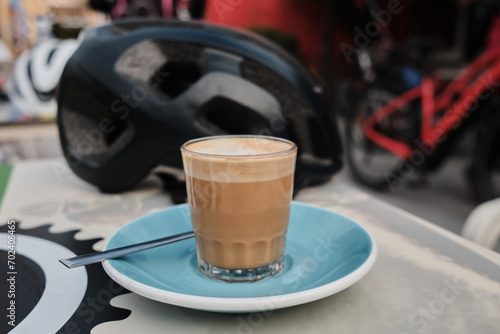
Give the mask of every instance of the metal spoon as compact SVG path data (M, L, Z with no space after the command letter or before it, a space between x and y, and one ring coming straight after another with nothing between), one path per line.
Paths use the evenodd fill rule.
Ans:
M59 261L68 268L73 268L86 265L104 261L104 260L116 258L129 254L141 251L172 243L194 237L194 232L191 231L167 237L145 242L100 252L96 252L65 259L60 259Z

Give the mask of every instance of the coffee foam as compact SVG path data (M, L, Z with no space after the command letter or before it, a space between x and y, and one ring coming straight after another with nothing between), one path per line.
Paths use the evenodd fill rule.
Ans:
M193 143L185 148L190 151L198 154L190 154L184 151L183 160L185 173L189 176L204 180L233 183L242 182L254 182L271 180L287 176L294 173L295 165L296 149L285 153L267 156L265 155L286 151L292 147L289 143L267 139L243 138L220 138Z
M219 138L215 139L211 139L193 143L186 147L190 151L203 154L231 155L248 155L271 154L285 151L291 148L291 144L286 142L263 138Z

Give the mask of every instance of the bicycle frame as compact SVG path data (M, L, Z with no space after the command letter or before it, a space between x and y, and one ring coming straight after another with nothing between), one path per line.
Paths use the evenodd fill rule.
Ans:
M408 160L418 144L420 150L423 145L429 149L434 148L445 141L449 132L460 127L463 119L468 118L470 113L476 109L480 100L486 100L496 88L500 86L500 47L486 52L473 62L453 81L441 92L436 96L435 92L438 80L431 78L424 78L421 85L399 96L378 110L365 120L362 128L365 136L381 147L404 159ZM389 137L375 130L375 126L387 117L404 106L420 98L421 100L421 129L419 137L412 145ZM435 120L440 113L444 113L436 122Z

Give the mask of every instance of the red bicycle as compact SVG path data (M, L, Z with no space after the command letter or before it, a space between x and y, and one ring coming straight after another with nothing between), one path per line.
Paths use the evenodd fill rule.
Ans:
M472 63L455 79L448 83L433 77L424 78L419 86L403 93L400 87L388 81L376 81L368 86L360 96L347 118L346 129L347 160L354 177L362 183L376 189L384 189L393 188L404 181L414 173L427 173L441 165L460 133L472 124L477 124L477 138L468 175L471 179L477 198L481 202L500 196L500 113L498 109L500 105L497 92L500 85L500 47L484 53Z

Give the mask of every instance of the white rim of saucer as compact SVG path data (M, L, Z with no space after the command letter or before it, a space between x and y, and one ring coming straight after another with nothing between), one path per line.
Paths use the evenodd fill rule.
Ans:
M107 261L103 261L103 267L107 274L114 280L128 290L153 300L173 305L185 307L198 310L228 312L236 313L239 312L261 312L279 309L307 303L321 299L330 296L347 288L356 283L368 273L373 266L378 254L378 249L375 240L369 231L353 220L344 216L339 214L355 223L367 233L370 238L372 247L370 254L363 264L351 273L339 279L318 287L301 291L271 296L257 297L246 297L242 298L234 297L211 297L191 295L174 292L153 287L136 281L124 275L117 270ZM239 284L237 283L227 283L230 284ZM107 242L105 248L107 250Z

